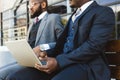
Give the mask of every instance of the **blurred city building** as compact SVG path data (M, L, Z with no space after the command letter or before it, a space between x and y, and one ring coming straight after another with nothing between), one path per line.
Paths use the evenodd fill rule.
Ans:
M29 15L29 11L28 7L27 7L29 3L28 0L0 0L0 45L4 45L4 44L6 41L15 40L25 39L27 35L27 30L32 21L32 19L30 19ZM52 13L59 13L61 15L63 24L66 25L64 24L68 21L67 20L74 9L71 9L69 6L69 0L48 0L49 8L49 12ZM120 39L120 0L95 0L101 5L108 6L112 8L114 12L116 17L115 34L116 39Z

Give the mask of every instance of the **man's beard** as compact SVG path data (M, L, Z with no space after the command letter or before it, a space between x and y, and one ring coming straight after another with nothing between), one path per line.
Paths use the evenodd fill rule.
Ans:
M42 12L42 9L41 4L38 9L35 11L33 15L31 15L31 19L32 18L38 17Z
M74 5L70 5L71 8L75 8L75 6Z

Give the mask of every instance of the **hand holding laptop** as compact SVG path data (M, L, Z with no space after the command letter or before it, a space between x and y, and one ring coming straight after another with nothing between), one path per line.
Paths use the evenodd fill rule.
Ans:
M42 58L43 58L47 57L47 53L45 51L41 51L39 46L38 46L34 48L33 49L33 50L36 55L39 59ZM41 60L40 60L42 64L42 65L46 65L46 61L44 60L45 61Z
M39 46L38 46L34 48L33 49L34 52L38 58L41 57L46 57L48 55L43 51L41 51Z

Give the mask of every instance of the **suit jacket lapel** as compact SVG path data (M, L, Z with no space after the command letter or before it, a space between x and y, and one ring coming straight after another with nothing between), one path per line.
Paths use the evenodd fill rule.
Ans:
M94 7L93 6L97 5L96 1L95 0L89 7L88 5L88 8L78 17L79 19L83 16L90 10Z
M79 16L75 24L76 28L75 26L75 34L76 32L78 29L77 29L79 25L80 19L89 11L93 8L93 6L97 5L96 1L94 1L83 13Z
M48 12L44 17L40 23L36 37L36 39L35 46L36 44L39 40L45 27L47 18L48 16Z

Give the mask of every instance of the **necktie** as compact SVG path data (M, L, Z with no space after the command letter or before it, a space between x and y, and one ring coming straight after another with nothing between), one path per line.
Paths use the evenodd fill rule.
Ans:
M75 15L75 20L80 14L81 9L79 8L74 15Z
M73 14L72 21L74 22L76 19L81 13L81 9L78 9L74 15Z
M78 12L78 9L74 15L76 16L80 13L80 9Z
M36 16L35 23L38 23L39 22L39 18L37 17Z

